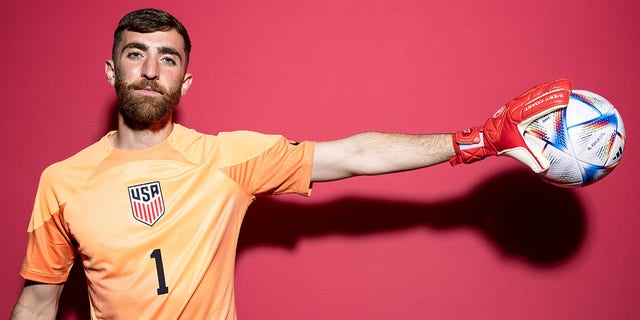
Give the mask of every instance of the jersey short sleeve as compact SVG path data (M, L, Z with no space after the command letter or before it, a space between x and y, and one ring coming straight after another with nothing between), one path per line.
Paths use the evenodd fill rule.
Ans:
M26 255L20 274L25 278L44 283L61 283L65 281L73 264L75 253L68 230L66 228L54 192L50 187L45 171L41 180L28 230L29 238Z
M73 237L64 218L64 209L67 201L92 172L86 168L91 168L103 158L103 144L97 143L66 160L72 166L62 166L60 162L47 167L41 175L28 230L28 240L26 253L20 273L23 278L44 283L62 283L66 280L75 258L76 252ZM77 162L84 165L77 166Z
M224 142L237 146L237 139L254 141L249 145L262 140L264 151L242 162L230 165L222 169L228 176L239 184L249 193L253 195L260 194L279 194L294 193L309 195L311 190L311 177L315 142L307 141L300 143L288 140L281 136L274 136L258 134L250 132L235 132L235 137L225 137L230 139ZM224 134L220 136L225 138Z

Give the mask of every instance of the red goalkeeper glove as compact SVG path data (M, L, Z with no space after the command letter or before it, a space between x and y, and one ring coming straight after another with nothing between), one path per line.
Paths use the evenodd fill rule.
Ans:
M555 110L566 107L570 99L572 84L570 80L562 79L536 86L528 90L499 109L484 125L456 132L452 136L456 155L450 160L451 166L463 163L471 163L493 155L506 155L512 157L530 167L534 172L538 173L547 170L550 164L543 155L530 149L524 141L523 134L528 125L536 119Z

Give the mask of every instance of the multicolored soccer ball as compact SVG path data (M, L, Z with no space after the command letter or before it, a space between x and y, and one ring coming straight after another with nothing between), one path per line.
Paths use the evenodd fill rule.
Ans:
M601 179L611 172L617 165L621 158L625 147L625 131L621 116L612 104L602 97L592 92L584 90L573 90L567 107L560 109L534 120L526 129L523 135L527 146L534 151L541 152L550 163L550 167L545 171L538 174L545 181L561 187L582 187L593 183Z

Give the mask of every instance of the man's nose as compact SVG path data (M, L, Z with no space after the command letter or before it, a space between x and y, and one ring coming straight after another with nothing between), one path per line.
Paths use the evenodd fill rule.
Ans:
M149 59L145 61L142 71L142 76L148 80L155 80L159 77L158 70L158 64L156 60L154 59Z

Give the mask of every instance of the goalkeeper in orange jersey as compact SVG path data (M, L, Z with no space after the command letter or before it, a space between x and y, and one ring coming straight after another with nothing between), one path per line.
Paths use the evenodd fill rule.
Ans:
M42 174L28 231L29 237L21 274L27 281L13 310L12 319L40 317L54 319L62 289L76 256L81 257L89 292L91 318L174 319L236 319L233 287L235 253L241 222L248 207L258 194L294 193L308 195L313 182L331 181L358 175L374 175L422 168L449 161L453 164L470 163L491 155L509 155L539 172L550 165L541 156L529 150L522 140L521 130L532 119L568 104L571 82L561 80L535 87L508 103L483 125L454 133L414 135L395 133L362 133L334 141L297 143L280 136L241 131L213 135L203 134L174 123L172 117L173 110L192 84L192 75L188 71L191 43L185 27L168 13L153 8L130 12L120 21L114 35L112 58L105 63L106 78L115 88L119 106L118 129L68 159L49 166Z

